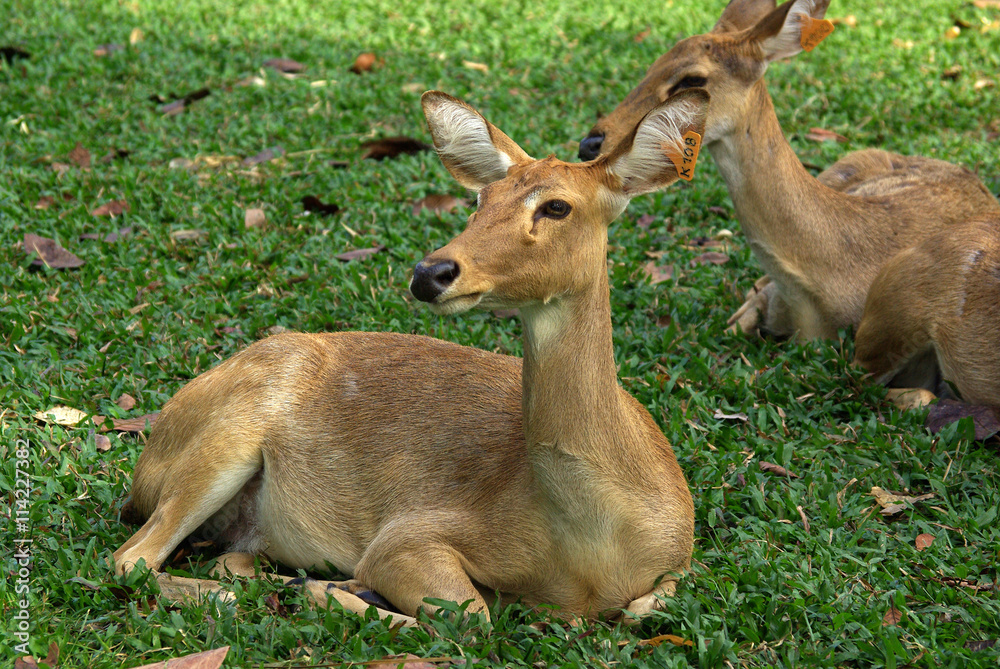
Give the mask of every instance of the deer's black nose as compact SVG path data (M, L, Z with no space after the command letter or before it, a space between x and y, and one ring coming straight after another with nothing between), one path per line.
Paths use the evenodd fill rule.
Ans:
M459 266L453 260L445 260L429 265L422 261L416 265L410 287L411 294L419 300L426 302L432 302L441 294L446 291L459 275Z
M598 157L603 143L604 138L604 134L600 134L587 137L581 140L578 154L580 159L586 161L592 160Z

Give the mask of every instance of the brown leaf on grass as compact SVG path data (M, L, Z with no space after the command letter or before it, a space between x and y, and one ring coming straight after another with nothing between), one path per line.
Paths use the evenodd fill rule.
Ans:
M376 53L366 52L358 55L351 67L348 69L355 74L361 74L369 71L379 63Z
M902 618L902 612L893 606L891 606L884 615L882 625L885 627L898 625Z
M183 229L170 232L169 237L175 241L190 241L199 239L207 235L206 231L198 229Z
M975 652L986 650L994 647L997 643L997 639L993 639L989 640L973 640L967 641L964 645L965 648Z
M170 659L166 661L153 663L134 667L133 669L219 669L228 653L230 646L223 646L219 648Z
M68 155L69 159L80 167L86 169L90 168L91 164L91 153L78 142Z
M717 408L712 417L716 419L732 420L736 420L744 422L748 422L748 416L744 413L741 412L729 414L723 412Z
M122 45L113 43L98 45L93 51L94 56L99 57L104 57L117 52L122 51L126 48Z
M465 60L467 61L463 61L463 68L471 69L485 73L489 73L489 68L486 64Z
M106 203L92 210L90 214L94 216L116 216L130 210L130 204L125 200L114 200Z
M245 210L245 229L253 229L266 227L266 216L264 210L259 208L249 208Z
M640 639L637 645L641 647L646 646L656 647L666 642L678 646L684 646L693 647L694 645L693 641L671 634L663 634L647 639Z
M834 141L843 143L849 141L846 137L838 133L822 128L812 127L806 135L806 138L817 142Z
M23 250L29 254L34 253L37 257L32 261L32 265L43 266L58 269L79 267L85 264L83 260L62 247L54 240L38 236L31 233L26 233L23 242Z
M950 80L954 80L958 79L962 72L962 66L957 64L949 67L944 70L941 75L942 79Z
M122 393L116 403L118 407L125 411L129 411L135 407L137 402L136 399L127 393Z
M272 58L263 62L263 67L273 69L279 72L289 74L301 72L305 69L304 65L292 59L284 58Z
M107 427L107 419L104 417L95 417L95 421L99 426L102 432L110 430L129 433L140 433L145 431L147 420L150 428L155 423L159 415L159 411L153 413L133 418L111 420L111 427Z
M995 410L990 407L967 404L961 401L944 399L931 406L926 420L925 425L932 433L936 434L949 424L968 417L972 417L975 431L974 435L976 440L985 440L1000 432L1000 418Z
M655 260L650 260L643 268L644 273L648 276L651 284L654 285L664 282L672 278L674 271L674 265L658 266Z
M432 194L414 202L412 209L412 214L416 215L420 212L426 209L438 214L453 212L456 208L461 207L465 208L469 206L468 200L447 195Z
M761 471L767 472L790 478L799 478L798 475L779 465L764 461L759 461L759 467Z
M633 41L636 43L641 43L651 34L651 29L647 27L647 28L638 33L633 36Z
M130 32L129 43L134 46L144 40L144 31L140 28L136 27Z
M271 161L276 158L282 156L285 152L283 148L279 146L275 146L264 150L253 156L247 158L242 161L242 165L248 167Z
M730 259L727 254L719 252L706 252L694 258L691 262L692 266L709 264L720 265L727 263Z
M911 505L917 502L933 498L935 494L931 493L915 496L911 496L894 493L876 486L871 489L870 494L874 497L878 505L882 507L881 514L885 516L893 515L907 508Z
M918 535L915 539L915 546L917 551L922 551L928 547L933 543L935 537L932 535L923 533Z
M107 243L112 243L131 234L133 230L132 226L121 227L118 231L115 231L102 235L98 233L82 233L79 237L80 240L98 240Z
M342 261L347 262L354 260L362 259L375 254L385 249L385 245L380 244L373 247L358 249L336 255L335 258Z
M425 661L425 659L413 654L407 654L404 656L389 656L368 664L368 669L436 669L439 665L434 662L446 660L443 658L429 658L436 661L432 662Z
M708 211L717 215L727 217L729 216L729 211L725 207L717 206L708 206Z
M668 327L672 322L672 318L670 314L663 314L658 317L656 321L656 325L661 328Z
M14 662L14 669L38 669L38 662L42 662L50 669L56 669L60 654L58 644L54 641L49 645L47 658L37 660L31 656L24 656L16 658Z
M52 196L41 196L35 204L33 209L44 210L50 208L56 199Z
M98 434L94 436L95 440L95 447L98 452L106 452L110 450L112 446L110 439L106 435L102 434Z
M340 208L337 204L331 203L323 203L318 197L311 195L306 195L301 201L305 211L323 216L330 216L339 212Z
M636 223L640 228L645 229L649 229L652 223L656 221L656 216L649 214L644 214L637 219Z
M395 158L401 154L413 155L432 148L430 145L415 139L403 136L394 136L362 143L363 151L362 158L377 160L390 159Z
M210 88L201 88L176 99L173 101L159 106L157 110L164 115L175 115L179 113L196 101L203 99L211 94ZM158 96L152 96L155 102L164 100Z

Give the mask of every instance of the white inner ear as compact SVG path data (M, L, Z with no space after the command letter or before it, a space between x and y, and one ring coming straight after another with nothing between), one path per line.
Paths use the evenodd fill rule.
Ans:
M800 0L792 6L787 15L781 32L777 35L763 41L762 47L769 62L793 56L802 51L801 42L801 32L807 18L815 15L821 0Z
M690 102L677 102L646 117L637 130L631 150L611 164L611 171L622 179L624 191L631 196L656 188L655 183L659 181L665 168L674 165L666 153L670 151L683 154L683 130L694 125L697 119L698 107Z
M502 152L493 144L485 120L479 115L460 105L454 104L440 104L429 110L428 119L433 126L439 155L460 166L483 183L489 183L506 177L508 168L515 163L508 155Z

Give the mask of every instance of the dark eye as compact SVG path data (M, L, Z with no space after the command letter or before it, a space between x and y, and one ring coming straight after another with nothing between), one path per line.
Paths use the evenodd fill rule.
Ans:
M682 80L672 87L670 94L672 95L684 89L704 87L707 82L706 77L696 76L685 76Z
M547 218L560 219L568 215L571 209L570 205L564 201L560 200L551 200L547 202L540 208L539 213Z

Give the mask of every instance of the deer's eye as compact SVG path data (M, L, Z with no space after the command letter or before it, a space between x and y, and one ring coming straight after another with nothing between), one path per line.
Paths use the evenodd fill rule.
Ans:
M684 89L704 87L707 82L707 78L700 76L686 76L671 88L670 94L672 95Z
M564 201L560 200L550 200L542 205L538 212L543 216L555 219L560 219L566 217L569 213L571 209L570 205Z

